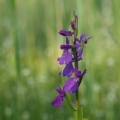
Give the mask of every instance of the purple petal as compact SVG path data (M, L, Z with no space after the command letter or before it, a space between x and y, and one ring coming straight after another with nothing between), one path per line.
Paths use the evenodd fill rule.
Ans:
M86 36L86 32L85 32L81 34L80 39L81 40Z
M74 73L74 69L72 63L70 63L67 65L66 66L63 71L62 74L64 76L68 76L69 77Z
M78 50L80 47L80 43L78 43L73 46Z
M75 70L75 74L76 78L80 78L81 76L81 71L78 70L78 67L76 67Z
M76 41L80 43L80 40L77 38L75 38Z
M65 97L65 93L60 87L59 85L56 89L56 90L59 94L60 95L63 97Z
M68 37L66 37L66 45L69 45L70 43Z
M78 57L82 58L83 51L83 47L82 49L80 49L78 53Z
M70 31L64 30L60 30L59 33L60 35L67 36L71 36L75 33Z
M76 78L72 78L68 79L65 83L64 88L63 88L65 92L75 93L78 89L79 85L78 79Z
M60 108L61 106L62 108L63 97L59 95L58 95L51 104L52 104L53 107L56 106Z
M82 60L82 57L78 57L77 59L78 61Z
M78 78L82 77L81 76L81 71L77 71L75 76Z
M86 74L87 70L85 68L84 71L83 71L81 76L84 76L82 75Z
M72 46L70 45L61 45L60 48L64 50L68 50L72 48Z
M66 65L72 61L72 53L66 50L67 51L64 51L61 57L56 60L60 63L59 64L63 65L61 64L66 64Z

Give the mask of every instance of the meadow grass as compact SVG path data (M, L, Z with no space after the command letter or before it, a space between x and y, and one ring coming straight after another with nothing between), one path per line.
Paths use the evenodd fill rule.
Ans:
M84 106L84 117L88 120L120 120L120 113L119 115L120 108L120 89L119 91L120 79L119 69L120 63L120 30L119 28L120 14L119 10L120 2L119 0L88 0L77 0L73 1L55 0L50 1L46 0L17 0L0 0L0 69L0 120L67 120L73 120L73 114L66 101L61 109L56 108L52 108L50 104L56 95L55 89L56 85L60 84L61 80L60 76L58 74L61 69L58 64L56 60L60 55L59 46L60 44L65 42L61 36L58 33L60 29L68 29L68 24L70 20L72 10L74 9L78 15L79 19L79 30L78 35L85 31L86 31L88 36L93 36L89 43L85 48L84 56L85 64L87 72L82 83L80 87L80 104Z

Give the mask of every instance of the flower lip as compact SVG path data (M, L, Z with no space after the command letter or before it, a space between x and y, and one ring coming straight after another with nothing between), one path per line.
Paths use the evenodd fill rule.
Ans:
M72 53L66 50L65 49L61 57L60 57L56 60L58 61L60 65L65 64L66 64L66 65L70 63L72 59Z
M58 96L54 99L52 103L51 103L53 107L56 106L60 108L61 106L62 108L62 104L64 97L65 99L66 94L65 94L64 90L63 90L58 86L56 89L57 93L58 91Z

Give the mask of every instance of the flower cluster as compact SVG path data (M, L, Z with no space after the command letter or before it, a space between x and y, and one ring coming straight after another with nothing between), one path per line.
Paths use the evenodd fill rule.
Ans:
M59 33L60 35L64 36L66 40L66 44L64 44L60 45L60 49L64 50L63 51L62 55L56 60L58 61L60 65L65 65L65 68L59 74L68 78L64 84L63 89L59 87L55 90L58 92L58 95L51 104L54 106L61 107L62 105L63 100L66 96L66 92L68 92L72 94L76 92L78 89L82 80L83 76L86 72L86 69L85 69L82 71L81 72L78 68L78 62L82 60L82 56L84 48L84 44L87 44L88 41L91 37L86 38L86 34L85 32L80 35L80 38L77 38L77 33L78 21L78 17L75 15L70 23L71 31L64 30L60 30Z

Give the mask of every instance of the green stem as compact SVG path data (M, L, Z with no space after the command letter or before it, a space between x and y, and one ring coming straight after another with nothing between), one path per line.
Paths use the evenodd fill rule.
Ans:
M76 92L76 107L77 111L74 111L75 120L79 120L79 100L78 89Z
M75 94L76 100L76 107L77 111L74 111L75 120L79 120L80 116L79 118L79 94L78 89ZM78 25L78 21L76 17L74 10L73 12L73 16L72 20L75 24L76 25L76 29L74 31L74 39L73 44L74 46L76 43L75 37L76 38L77 37ZM77 53L76 48L73 46L73 52L74 57L75 61L75 69L79 67L78 66ZM75 74L76 76L76 73Z
M81 106L80 113L80 120L83 120L83 106Z
M73 105L70 99L70 98L66 92L66 98L69 105L72 109L73 111L77 111L76 107Z

